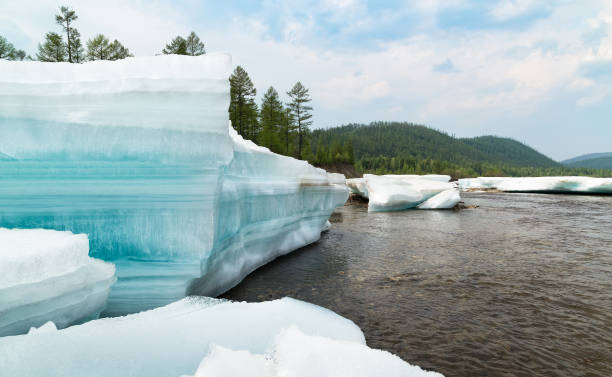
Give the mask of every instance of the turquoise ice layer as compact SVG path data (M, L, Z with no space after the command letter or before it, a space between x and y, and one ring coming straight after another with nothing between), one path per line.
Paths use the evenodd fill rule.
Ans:
M278 256L317 240L329 216L335 207L344 203L348 194L342 176L329 174L302 161L277 155L246 141L228 129L230 56L222 54L212 54L200 57L163 56L81 64L0 61L0 226L11 228L45 228L89 234L91 256L116 264L118 282L112 287L105 315L115 315L135 312L167 304L191 292L214 296L232 287L253 270Z

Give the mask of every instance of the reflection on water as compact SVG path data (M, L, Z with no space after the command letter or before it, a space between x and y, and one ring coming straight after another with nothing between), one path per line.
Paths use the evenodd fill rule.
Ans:
M450 376L503 375L577 376L588 375L612 376L612 197L523 194L463 194L466 204L478 204L479 208L460 211L411 211L384 213L368 213L364 205L351 205L339 209L333 226L320 241L262 267L223 297L237 300L258 301L290 296L323 306L351 319L362 328L371 347L386 349L408 361Z

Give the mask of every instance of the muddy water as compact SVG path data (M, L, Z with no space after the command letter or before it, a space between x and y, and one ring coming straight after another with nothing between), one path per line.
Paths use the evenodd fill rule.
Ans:
M364 332L369 346L390 351L410 362L452 376L578 376L589 375L612 376L612 197L486 193L463 194L466 204L477 204L479 208L460 211L411 211L369 214L364 204L341 207L333 217L333 227L316 243L277 260L256 271L224 297L236 300L260 301L289 296L327 307L357 323Z

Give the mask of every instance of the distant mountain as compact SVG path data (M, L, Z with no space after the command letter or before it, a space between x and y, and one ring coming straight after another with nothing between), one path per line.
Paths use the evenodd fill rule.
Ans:
M484 136L472 138L456 138L440 131L420 125L409 123L387 122L374 122L368 125L354 124L334 128L313 130L312 137L313 153L320 144L330 147L334 143L343 143L350 139L354 150L355 160L380 156L389 158L398 157L409 157L418 160L436 160L464 166L471 166L483 163L521 167L561 167L559 163L524 144L512 139L493 136Z
M612 157L612 152L608 152L604 153L594 153L582 155L569 159L560 162L563 164L567 165L582 161L587 160L597 159L607 157Z
M612 169L612 151L607 153L596 153L579 156L561 162L563 164L569 167L591 168L596 169Z

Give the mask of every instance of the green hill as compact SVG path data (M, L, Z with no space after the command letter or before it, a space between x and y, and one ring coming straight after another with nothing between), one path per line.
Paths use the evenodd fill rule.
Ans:
M569 167L581 168L604 169L612 169L612 152L610 156L585 159L567 163L563 161L563 164Z
M317 129L312 132L311 147L315 164L327 166L336 162L353 162L358 171L382 174L388 173L403 174L443 173L458 177L485 175L530 176L539 175L605 175L610 173L594 171L587 169L578 170L568 168L524 144L512 139L493 136L484 136L472 138L456 138L438 130L410 123L388 122L374 122L368 125L354 124L326 129Z

